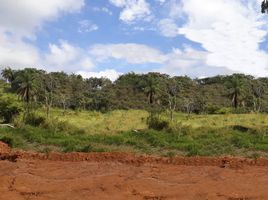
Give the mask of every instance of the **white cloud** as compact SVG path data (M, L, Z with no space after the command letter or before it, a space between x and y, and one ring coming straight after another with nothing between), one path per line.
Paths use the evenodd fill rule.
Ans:
M89 51L89 55L95 58L96 63L102 63L107 61L120 60L124 60L131 64L158 64L160 67L151 70L169 74L172 75L188 75L192 77L206 76L209 75L225 74L233 72L232 70L229 70L223 67L219 67L217 68L208 66L206 63L208 52L204 51L199 51L187 46L182 49L178 49L174 48L170 53L164 53L154 48L145 45L137 44L113 44L103 45L100 44L90 47ZM136 71L135 69L132 71Z
M113 13L111 10L106 7L95 7L94 6L93 11L97 12L101 12L105 13L109 15L112 15Z
M79 11L84 6L84 0L26 0L22 1L10 0L0 0L0 67L7 66L20 68L27 67L35 67L56 70L70 70L70 68L76 66L74 63L78 62L77 67L80 61L82 66L83 67L87 68L93 65L87 58L85 54L80 55L81 50L68 44L63 42L60 46L53 44L49 45L50 52L43 56L39 49L34 45L24 40L25 37L29 39L34 39L37 30L41 28L44 22L55 20L62 14L67 12L70 13Z
M180 33L192 41L200 43L204 49L208 51L206 63L210 66L225 67L231 70L259 76L264 76L268 74L267 65L268 67L268 54L259 49L259 45L265 38L266 32L263 28L263 24L265 23L260 16L259 5L260 1L252 0L241 0L237 1L229 0L183 0L182 8L188 19L186 24L180 29Z
M108 0L115 6L123 8L120 14L120 20L125 21L123 22L130 23L139 20L147 20L145 21L151 20L151 15L150 17L151 12L150 8L150 4L145 1L147 0Z
M98 26L91 21L89 20L81 20L80 22L79 20L79 25L78 32L81 33L87 33L98 30L99 28Z
M96 58L97 61L103 61L107 59L113 58L114 59L123 59L127 61L127 62L131 64L152 63L162 63L167 59L165 55L164 55L158 50L144 45L132 43L127 43L129 44L121 44L95 45L90 48L89 52L92 56Z
M122 76L122 73L115 71L117 70L112 69L108 69L103 71L98 72L94 72L82 71L78 71L77 74L80 74L82 77L87 78L95 77L98 78L107 78L111 80L111 81L115 81L121 74Z
M160 2L160 5L164 4L166 1L167 0L156 0L159 4Z
M21 68L19 67L23 67L36 66L37 65L40 58L38 51L39 50L32 45L26 43L15 37L8 36L4 33L0 31L0 66L4 67L7 66L11 66Z
M123 7L127 4L127 0L109 0L110 2L111 3L116 6L119 7Z
M212 76L220 74L229 74L234 72L223 67L218 67L218 68L207 66L206 61L208 53L205 51L199 51L194 49L190 47L185 47L182 49L178 49L174 48L173 51L166 55L168 58L167 60L160 69L157 70L161 72L162 73L166 73L172 75L187 75L196 78L196 77L207 76Z
M61 13L66 12L74 12L78 11L82 8L84 4L84 0L37 0L39 1L33 0L25 0L21 1L13 0L0 0L0 27L5 31L7 31L17 35L18 36L22 36L26 37L33 36L33 32L40 28L45 21L51 21L56 19Z
M182 1L180 0L171 0L171 2L170 0L168 4L169 10L169 17L173 19L176 19L182 16L182 8L181 10L182 5Z
M161 20L160 20L158 24L158 28L161 34L166 37L176 37L178 35L179 29L175 22L171 19L166 18Z
M167 1L157 0L170 7L169 11L157 25L161 34L167 37L174 37L180 33L188 39L201 44L204 50L202 51L187 47L180 49L175 49L167 54L155 48L141 44L130 43L108 44L101 44L90 46L87 50L63 41L58 44L49 44L49 50L45 55L33 44L25 41L23 38L32 39L45 22L55 20L64 13L78 12L84 5L84 0L26 0L22 1L8 0L0 0L0 66L33 67L44 67L49 70L63 70L69 72L81 71L86 76L106 76L113 79L121 73L111 69L97 72L95 67L105 61L124 60L131 65L140 64L156 64L161 67L154 70L174 75L182 75L201 76L214 75L219 73L241 72L261 76L268 75L268 54L260 49L260 43L264 41L267 32L263 28L264 24L263 17L258 13L260 0L175 0ZM127 23L133 23L139 20L148 20L153 14L148 0L108 0L114 5L121 9L120 19ZM83 26L83 31L92 31L99 28L90 21L79 24ZM140 24L134 24L137 30L150 30ZM178 27L182 15L186 23ZM105 9L100 8L102 12L109 12ZM157 24L154 20L153 25Z
M45 68L51 71L59 70L57 71L63 70L69 72L71 72L83 69L86 70L93 69L94 65L91 59L84 50L78 47L73 46L67 42L66 41L62 41L61 40L60 45L50 44L49 47L49 53L45 55L43 63L48 68Z

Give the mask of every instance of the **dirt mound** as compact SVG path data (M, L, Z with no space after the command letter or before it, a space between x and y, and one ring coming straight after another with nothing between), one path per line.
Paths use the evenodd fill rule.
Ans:
M231 169L227 167L209 166L192 166L197 163L207 163L206 160L185 159L187 165L165 164L164 160L148 157L136 157L126 154L88 154L88 155L72 153L73 154L51 154L46 157L35 157L32 160L30 154L27 155L27 159L18 159L17 162L0 161L0 200L6 200L10 199L15 200L81 200L123 200L127 199L134 200L175 200L179 199L192 200L268 200L268 166L259 167L253 166L240 169ZM136 163L141 162L143 165L129 164L133 161ZM92 160L82 161L87 156L92 156L87 158ZM71 161L65 161L66 157ZM129 159L128 163L122 163ZM222 164L227 165L227 161ZM44 156L42 153L37 155ZM22 155L26 158L26 154ZM218 162L218 158L214 159Z
M10 151L7 145L1 143L1 149L0 158L0 200L21 200L25 199L34 200L72 200L76 199L93 200L122 200L126 199L135 200L174 200L178 199L197 200L213 199L214 200L238 200L242 199L259 200L264 200L268 199L268 159L258 159L254 160L242 158L218 157L195 157L187 158L181 157L167 158L137 155L125 153L51 153L45 154L32 152L18 151Z
M15 159L40 160L60 161L69 162L79 162L83 161L94 162L116 162L133 165L154 164L169 164L173 165L196 166L215 166L223 168L241 168L245 166L268 166L268 159L264 158L254 159L241 158L233 157L175 157L169 158L148 156L142 155L137 155L126 153L115 153L117 152L109 153L80 153L76 152L72 153L58 153L54 152L46 154L40 153L20 151L16 151L8 154L6 159L12 161Z
M0 154L9 154L11 151L10 147L6 144L0 141Z

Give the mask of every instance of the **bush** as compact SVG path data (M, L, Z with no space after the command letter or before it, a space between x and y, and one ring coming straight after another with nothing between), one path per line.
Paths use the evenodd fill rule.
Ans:
M10 123L16 115L17 115L22 111L22 107L21 104L16 101L13 96L5 95L7 96L1 96L0 101L0 117L2 117L4 121L4 123Z
M168 129L169 127L169 122L166 120L162 119L158 116L156 116L152 115L154 116L149 116L147 120L147 124L150 129L159 130Z
M209 114L230 114L234 112L233 108L227 107L219 107L215 105L208 105L206 108L206 112Z
M247 137L244 135L234 135L231 140L232 143L235 147L240 148L249 148L253 146L252 142L249 137Z
M13 123L16 128L20 128L24 127L25 124L21 116L17 116L13 119Z
M49 120L45 120L42 124L42 128L48 129L52 131L53 132L66 132L74 134L84 134L85 132L85 130L77 128L76 126L72 125L66 121L62 121L57 118L53 118Z
M245 108L239 107L241 108L233 109L233 113L236 114L243 114L250 113L248 112L250 111Z
M37 127L44 123L46 121L45 117L39 115L35 113L31 113L27 115L26 116L24 120L25 124L31 125L32 126Z
M80 149L79 152L85 152L85 153L89 152L93 152L94 150L94 149L90 144L88 145L87 145Z
M15 146L14 145L14 139L10 137L6 136L4 136L0 138L0 141L6 144L11 147Z
M215 114L231 114L233 111L233 109L228 107L225 107L221 108L215 111Z
M206 112L209 114L217 114L217 112L220 108L218 106L214 105L208 105L206 108Z
M231 126L233 130L239 131L242 132L247 132L251 129L250 128L240 125L234 125L232 126Z

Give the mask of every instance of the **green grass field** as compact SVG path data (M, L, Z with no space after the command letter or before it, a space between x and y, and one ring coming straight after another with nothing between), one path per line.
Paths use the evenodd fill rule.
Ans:
M67 152L76 151L87 152L110 151L131 152L167 156L181 155L190 156L200 155L201 156L212 156L227 155L253 157L268 156L268 115L261 114L199 115L189 115L176 113L174 122L170 126L170 128L159 131L148 129L146 122L148 114L146 111L137 110L121 111L114 111L104 114L97 112L90 112L84 111L80 112L68 111L63 115L62 110L53 110L51 119L43 125L36 127L25 125L15 129L5 128L0 128L0 140L4 141L10 144L15 148L22 148L28 150L34 150L42 152L57 151ZM160 118L167 119L167 114L163 113ZM45 113L40 109L39 114Z
M120 132L125 131L140 129L146 129L146 120L148 113L144 111L137 110L121 111L114 111L107 113L103 114L99 112L95 112L81 111L82 112L67 111L65 115L63 115L61 110L53 110L52 115L62 121L65 121L74 126L80 129L82 129L88 134L115 134Z
M61 110L53 110L52 115L60 120L65 121L72 125L84 130L89 134L115 134L123 131L138 130L142 130L147 128L146 121L148 114L146 111L138 110L132 110L126 111L118 110L109 112L104 114L99 112L93 112L83 111L79 112L71 111L67 111L65 115L63 115ZM189 115L180 113L176 113L174 123L178 123L184 126L189 126L194 129L203 127L218 128L223 128L229 126L233 126L237 125L244 126L250 128L263 128L268 127L268 115L264 114L237 114L215 115ZM163 119L169 119L165 113L162 116Z

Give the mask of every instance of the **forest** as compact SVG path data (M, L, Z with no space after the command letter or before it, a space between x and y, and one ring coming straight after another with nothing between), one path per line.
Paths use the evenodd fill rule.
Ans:
M165 156L184 155L188 156L205 155L235 155L251 157L267 156L268 144L268 128L266 124L268 108L268 78L257 78L242 74L237 74L197 79L192 79L186 76L171 77L165 74L156 73L140 74L130 73L120 76L114 83L105 78L95 78L83 79L80 75L68 74L61 72L48 72L32 68L28 68L21 70L14 70L6 67L2 72L2 80L0 84L0 140L15 148L45 152L55 151L62 152L132 152Z
M116 81L112 82L106 78L93 78L83 79L81 75L67 74L63 72L49 72L32 68L28 68L21 70L13 70L10 68L4 68L1 73L3 78L2 85L6 84L5 93L17 94L24 103L26 111L35 106L41 106L46 107L47 116L51 107L76 110L94 110L104 112L119 109L140 109L161 111L165 110L199 114L201 113L214 114L235 113L268 112L268 78L256 78L252 76L241 74L237 74L211 77L199 79L192 79L186 76L179 76L171 77L165 74L155 73L142 74L128 73L119 77Z

